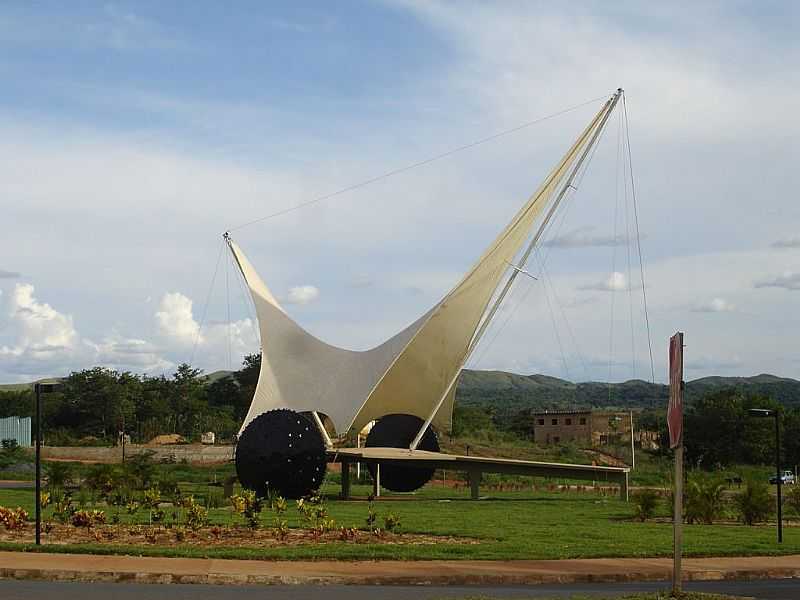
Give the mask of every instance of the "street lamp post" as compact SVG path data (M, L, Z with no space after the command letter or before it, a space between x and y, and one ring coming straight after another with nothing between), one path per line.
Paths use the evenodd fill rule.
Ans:
M36 406L35 407L35 475L36 479L35 486L35 517L36 521L35 530L35 545L41 545L41 442L42 438L41 431L41 394L56 391L60 384L57 382L39 382L34 384Z
M780 438L779 415L778 410L768 409L748 409L748 415L755 417L774 417L775 421L775 451L776 473L777 499L777 522L778 542L782 543L783 538L782 531L782 480L780 454Z

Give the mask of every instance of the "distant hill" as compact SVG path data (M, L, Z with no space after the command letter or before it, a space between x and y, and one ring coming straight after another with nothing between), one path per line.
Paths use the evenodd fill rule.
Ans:
M21 391L25 390L32 389L35 383L42 382L51 382L58 381L58 378L46 378L26 383L4 384L0 384L0 392L13 391Z
M668 386L661 384L654 384L641 380L631 380L619 383L589 382L575 383L554 377L539 374L523 375L499 371L464 370L457 388L457 402L465 406L490 406L496 414L508 414L530 411L578 408L616 408L625 409L648 408L665 408L668 396ZM732 377L710 376L687 382L686 387L687 404L709 392L725 388L739 389L747 393L767 396L787 406L800 406L800 381L767 374L761 374L749 377ZM0 384L0 391L12 391L32 388L33 383ZM204 375L208 384L232 374L232 371L220 370Z
M668 397L668 385L654 384L641 380L631 380L619 383L589 382L575 383L553 377L538 375L521 375L497 371L473 371L465 370L461 377L457 391L457 401L462 404L476 406L491 405L493 410L501 414L552 409L613 407L622 409L645 408L665 408ZM767 396L787 406L800 406L800 381L767 374L762 374L750 377L705 377L686 383L686 401L690 404L696 399L711 391L726 388L739 389L748 394Z

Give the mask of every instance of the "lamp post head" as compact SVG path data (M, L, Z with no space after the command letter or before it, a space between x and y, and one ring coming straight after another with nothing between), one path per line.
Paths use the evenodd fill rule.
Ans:
M47 381L36 382L35 386L40 393L48 393L55 392L59 391L63 384L60 380L51 380Z
M758 417L770 417L775 415L775 410L769 409L764 409L754 408L752 409L748 409L749 416Z

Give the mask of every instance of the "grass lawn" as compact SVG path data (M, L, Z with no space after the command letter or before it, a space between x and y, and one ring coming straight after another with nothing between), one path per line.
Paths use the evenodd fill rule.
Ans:
M116 545L112 542L50 547L50 551L88 552L178 556L210 556L234 558L303 559L554 559L565 558L670 556L672 547L672 528L668 522L635 522L631 520L634 507L611 496L602 496L589 492L493 492L491 497L478 501L469 500L467 491L429 485L417 493L382 498L375 503L381 525L383 515L391 511L399 516L403 532L474 538L478 544L404 545L338 542L269 548L191 548L179 545L165 547ZM774 526L708 525L687 525L684 530L684 556L800 554L800 527L790 526L784 528L784 544L776 545ZM336 501L337 486L329 484L323 489L330 497L328 503L329 513L338 526L364 527L368 505L364 498L371 488L357 484L352 491L363 498L349 501ZM24 507L33 515L33 490L0 489L0 506ZM209 509L210 521L215 524L241 524L243 519L225 507ZM181 485L185 492L201 496L208 487L196 482ZM147 512L143 510L133 517L123 510L120 516L123 522L147 522ZM302 521L291 502L286 517L291 527L299 527ZM6 542L0 549L30 549L28 545ZM271 525L274 515L267 510L261 516L265 527ZM113 507L99 506L110 515L117 510ZM662 514L666 514L667 506L661 505ZM165 512L169 514L174 510L167 505Z

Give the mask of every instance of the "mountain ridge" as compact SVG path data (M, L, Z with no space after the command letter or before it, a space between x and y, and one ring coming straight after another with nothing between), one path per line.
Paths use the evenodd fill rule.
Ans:
M499 413L510 413L550 409L618 408L625 409L647 408L664 409L668 398L668 385L636 379L612 383L594 381L574 382L543 374L532 374L526 375L496 370L481 371L465 369L462 373L457 390L457 401L464 406L491 406L492 410ZM765 373L750 376L707 376L686 382L686 401L690 404L697 398L711 391L727 388L734 388L754 394L768 396L787 406L800 406L800 381ZM35 382L16 384L0 384L0 391L11 391L29 389ZM210 383L230 375L232 371L218 370L204 375L206 382Z

